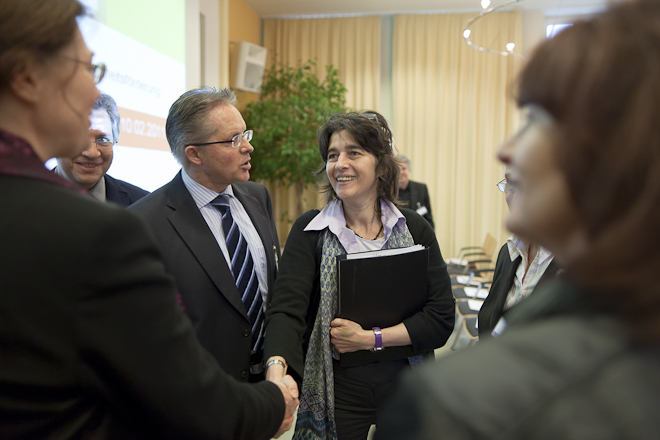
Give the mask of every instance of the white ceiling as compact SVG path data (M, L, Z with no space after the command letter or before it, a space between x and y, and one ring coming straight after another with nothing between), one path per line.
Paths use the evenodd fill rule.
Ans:
M245 0L262 18L288 17L326 15L383 15L403 13L471 12L481 12L480 0ZM514 6L518 9L543 11L550 16L568 16L592 13L600 9L606 4L608 0L523 0ZM492 0L491 7L505 3L505 0Z

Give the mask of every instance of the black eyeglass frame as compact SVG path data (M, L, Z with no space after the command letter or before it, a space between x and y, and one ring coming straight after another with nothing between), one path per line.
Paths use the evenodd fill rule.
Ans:
M233 148L239 148L242 144L242 140L245 138L249 143L253 137L253 130L246 130L245 132L235 135L232 139L225 141L219 141L203 143L190 144L186 146L194 146L198 147L216 144L231 143Z

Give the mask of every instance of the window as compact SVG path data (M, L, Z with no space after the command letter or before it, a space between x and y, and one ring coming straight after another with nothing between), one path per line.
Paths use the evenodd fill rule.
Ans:
M548 38L552 38L566 28L572 26L572 24L568 23L564 23L562 24L555 24L547 25L546 30L546 37Z

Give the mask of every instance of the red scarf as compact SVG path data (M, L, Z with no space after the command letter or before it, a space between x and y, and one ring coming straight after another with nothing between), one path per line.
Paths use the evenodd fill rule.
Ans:
M46 169L43 162L41 161L32 148L25 140L6 131L0 130L0 175L8 175L25 177L44 181L82 193L87 195L86 191L54 173Z

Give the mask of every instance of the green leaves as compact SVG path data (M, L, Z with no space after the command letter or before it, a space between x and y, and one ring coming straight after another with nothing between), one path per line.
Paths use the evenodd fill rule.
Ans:
M284 182L289 185L299 182L305 185L315 182L313 173L322 163L318 150L316 135L327 114L346 111L345 102L346 89L339 79L339 72L332 65L326 66L326 75L322 82L314 72L316 64L311 60L298 67L293 67L286 65L274 66L266 72L261 96L259 101L248 104L244 117L248 128L254 130L254 138L251 142L255 149L251 155L252 173L253 179L259 179Z

